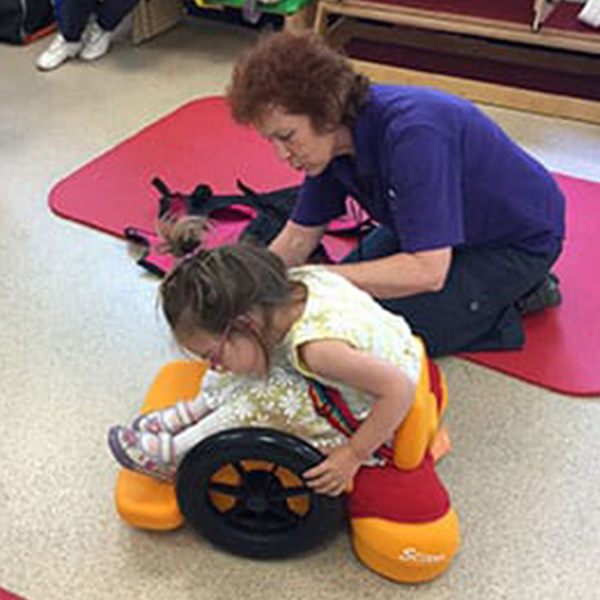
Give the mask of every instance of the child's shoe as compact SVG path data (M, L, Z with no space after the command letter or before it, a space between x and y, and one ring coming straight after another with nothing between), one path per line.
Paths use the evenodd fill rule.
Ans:
M600 0L587 0L584 7L578 15L578 19L582 22L591 27L600 28Z
M148 432L139 432L127 427L115 426L110 428L108 438L109 447L116 460L125 468L165 481L174 482L176 471L174 456L173 439L171 435L165 432L155 434Z
M113 33L103 29L93 20L87 27L83 35L83 48L80 54L80 59L87 61L92 61L102 57L107 53L110 47Z
M83 42L68 42L59 32L55 37L48 48L38 57L35 64L38 69L44 71L49 71L55 69L71 58L76 57L80 52L83 46Z
M161 410L154 411L141 415L134 420L132 424L132 429L136 431L144 431L156 434L163 432L173 435L178 433L185 428L197 421L191 411L188 402L183 401Z

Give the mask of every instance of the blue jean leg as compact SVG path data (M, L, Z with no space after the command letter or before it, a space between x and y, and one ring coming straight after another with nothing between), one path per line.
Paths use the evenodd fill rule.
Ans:
M121 22L128 13L132 11L134 7L138 4L139 0L104 0L99 8L97 13L98 19L98 23L104 30L113 31Z
M70 42L77 42L81 40L82 34L89 18L94 11L96 7L97 0L55 0L55 8L59 30L66 40Z
M400 246L396 235L389 227L378 226L361 240L357 248L344 258L343 263L355 263L364 260L370 260L387 256L396 253L400 251Z
M101 3L97 0L55 0L55 7L59 29L67 41L72 42L80 41L84 30L91 15L96 13L99 26L109 31L113 31L140 0L105 0Z
M521 316L515 304L518 299L541 282L560 253L561 243L557 239L556 250L546 255L537 255L512 247L465 249L454 249L451 266L444 288L438 292L418 294L404 298L379 300L380 304L392 312L404 316L416 334L422 337L431 356L440 356L462 351L498 350L520 348L525 342ZM381 227L366 236L360 248L350 254L343 262L354 262L379 258L398 252L400 248L394 232L387 228Z

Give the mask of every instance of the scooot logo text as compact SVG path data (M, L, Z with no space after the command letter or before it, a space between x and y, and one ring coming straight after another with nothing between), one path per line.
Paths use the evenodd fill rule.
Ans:
M420 552L415 548L404 548L399 556L399 560L403 562L409 562L421 564L435 564L440 563L446 560L446 556L442 553L438 554L429 554Z

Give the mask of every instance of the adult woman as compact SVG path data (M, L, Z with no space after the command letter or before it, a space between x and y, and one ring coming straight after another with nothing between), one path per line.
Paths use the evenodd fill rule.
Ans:
M550 269L560 254L564 232L564 198L547 170L508 138L497 125L466 100L426 88L372 85L315 34L278 33L265 38L237 63L227 95L235 120L256 127L275 147L280 157L307 174L291 219L270 247L290 265L302 263L318 243L328 222L345 211L345 198L352 195L379 226L361 242L359 249L341 264L331 267L377 298L386 308L405 317L434 356L464 350L519 348L524 342L521 312L560 303L560 295Z

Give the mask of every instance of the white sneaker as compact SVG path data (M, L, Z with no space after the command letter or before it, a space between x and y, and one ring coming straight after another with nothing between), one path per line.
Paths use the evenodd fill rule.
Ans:
M112 38L112 32L104 30L95 22L91 22L87 27L83 35L83 48L80 54L80 58L87 61L93 61L105 55L109 50Z
M592 27L600 27L600 0L587 0L587 1L584 7L580 12L577 18L582 22Z
M62 65L65 61L78 55L83 46L82 42L67 42L63 36L59 33L55 37L48 48L36 59L36 65L39 70L46 71L52 70Z

